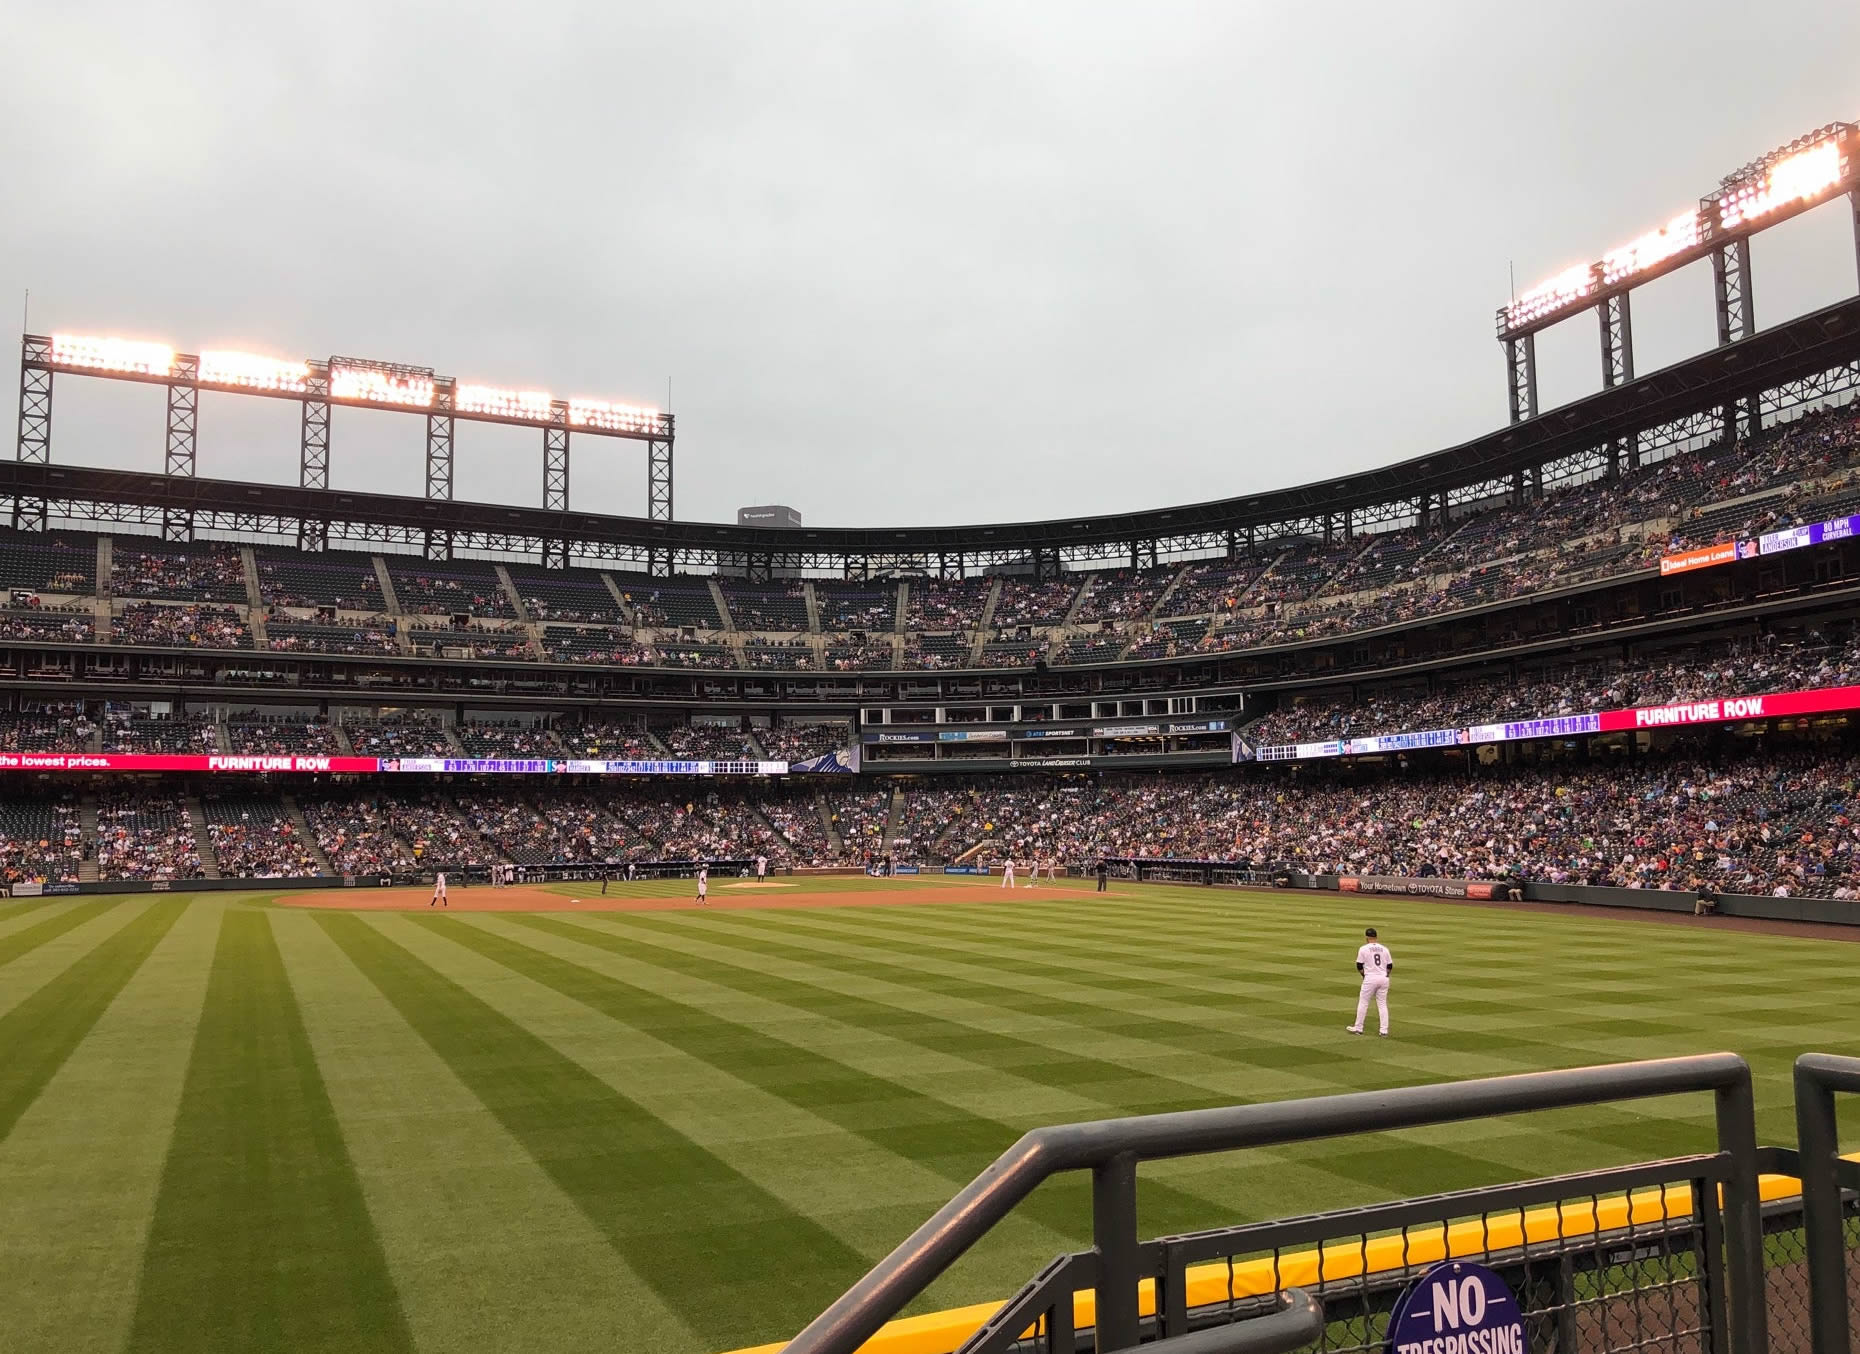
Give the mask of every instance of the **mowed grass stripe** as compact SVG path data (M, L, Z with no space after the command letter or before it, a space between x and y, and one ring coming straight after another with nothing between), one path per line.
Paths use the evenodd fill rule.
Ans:
M188 905L182 900L157 903L103 941L58 976L38 989L0 1018L0 1123L0 1141L7 1137L23 1113L93 1026Z
M273 931L417 1348L440 1352L494 1347L501 1354L554 1354L573 1349L683 1351L711 1354L625 1265L596 1229L304 910L279 908L272 913Z
M10 1354L119 1354L130 1326L145 1246L218 935L219 907L210 901L188 905L0 1144L0 1292L0 1345ZM119 923L142 913L142 905L121 904ZM8 974L39 963L43 949Z
M37 899L0 904L0 924L8 923L26 915L53 905L49 900Z
M265 912L228 910L224 915L149 1238L128 1349L133 1354L166 1351L408 1351L414 1347Z
M1003 1033L846 991L839 982L814 983L774 972L764 961L772 948L748 938L735 945L705 926L699 939L718 942L691 953L675 945L683 933L643 922L646 913L622 921L605 914L585 913L577 919L624 929L633 952L650 946L651 961L787 1007L894 1038L903 1043L962 1058L1020 1079L1071 1093L1102 1107L1096 1116L1209 1107L1233 1103L1233 1096L1122 1065L1071 1053L1039 1040ZM1218 1197L1152 1178L1145 1179L1142 1201L1146 1229L1157 1233L1180 1231L1232 1220L1231 1205Z
M791 1270L850 1282L866 1269L865 1261L819 1223L795 1213L754 1183L353 914L320 913L316 921L586 1215L668 1308L711 1345L719 1348L759 1338L769 1330L794 1330L817 1313L810 1297L788 1276Z
M5 965L112 909L117 904L107 901L73 905L30 926L0 937L0 967Z
M582 967L476 927L452 926L444 933L480 954L610 1016L906 1160L923 1166L958 1186L965 1184L1018 1138L1022 1130L966 1111L892 1080L873 1076L767 1031L752 1029L616 976ZM1029 1214L1064 1239L1087 1245L1090 1231L1089 1190L1081 1180L1065 1182L1078 1187L1042 1194L1029 1202ZM618 937L537 914L511 914L506 920L636 961L639 957Z

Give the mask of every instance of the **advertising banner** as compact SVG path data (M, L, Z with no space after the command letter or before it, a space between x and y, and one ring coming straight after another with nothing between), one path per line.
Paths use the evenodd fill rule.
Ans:
M1668 727L1835 712L1860 709L1860 685L1750 696L1731 696L1658 706L1602 712L1598 717L1602 732Z
M0 770L95 771L264 772L328 772L373 773L379 769L379 759L372 757L273 755L149 754L12 751L0 752Z
M981 729L977 730L939 730L936 736L938 742L984 741L1006 741L1009 735L1005 729Z
M1662 556L1660 560L1660 571L1662 576L1675 574L1732 562L1744 556L1738 542L1723 542ZM1756 548L1753 544L1749 550L1750 554L1756 554Z
M1492 899L1498 896L1500 885L1487 881L1474 881L1439 878L1418 878L1375 876L1339 876L1338 889L1343 892L1386 894L1472 899Z
M855 745L830 754L789 764L788 769L789 774L805 775L810 774L857 774L861 767L861 748Z
M1347 755L1364 755L1438 747L1449 747L1466 741L1464 730L1454 729L1387 734L1346 740L1343 746Z

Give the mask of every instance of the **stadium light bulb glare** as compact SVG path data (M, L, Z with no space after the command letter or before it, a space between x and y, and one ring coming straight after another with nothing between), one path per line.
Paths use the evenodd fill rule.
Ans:
M1697 247L1700 241L1702 228L1700 213L1695 209L1677 216L1663 226L1647 233L1633 241L1604 255L1601 264L1603 285L1608 286L1650 269L1670 258Z
M331 368L329 378L330 395L335 398L414 408L429 408L434 404L435 386L433 377L352 365L338 365Z
M1507 325L1513 329L1574 304L1592 294L1596 285L1596 264L1583 264L1572 266L1517 298L1506 310Z
M480 385L458 385L454 398L454 408L458 411L543 423L551 422L552 395L545 391L516 391Z
M568 418L570 425L619 432L655 432L661 429L660 414L656 409L589 399L571 399L568 403Z
M308 387L309 369L307 363L229 350L207 350L199 355L199 381L204 384L226 385L249 389L304 393Z
M92 336L54 335L52 339L52 359L56 364L115 372L159 376L171 375L174 365L174 349L159 343Z
M1731 229L1755 221L1789 205L1814 198L1839 183L1843 176L1844 164L1838 139L1830 138L1775 163L1759 176L1731 188L1718 198L1720 228Z

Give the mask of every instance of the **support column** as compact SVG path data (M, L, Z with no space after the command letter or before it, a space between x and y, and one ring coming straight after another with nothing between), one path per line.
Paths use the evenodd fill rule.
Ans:
M648 520L673 521L673 440L669 434L663 440L655 439L647 442L648 464Z
M1754 334L1755 328L1749 240L1747 236L1729 241L1715 249L1711 256L1713 269L1715 306L1719 346L1733 343Z
M174 378L168 381L164 473L169 476L194 478L196 474L198 383L198 366L196 360L189 358L183 363L178 363ZM168 507L163 509L162 540L173 542L190 542L193 537L194 519L191 509Z
M1857 278L1860 278L1860 187L1849 192L1852 215Z
M435 394L436 408L426 416L425 498L434 501L451 501L454 496L454 448L455 444L454 389L450 381L436 385ZM452 534L449 528L430 528L425 532L424 557L430 560L449 560L452 556Z
M1536 416L1538 412L1538 394L1533 333L1505 340L1510 416L1510 422L1515 424Z
M545 511L567 512L569 500L569 469L570 433L566 427L546 427L543 431L543 506ZM565 537L545 538L543 545L543 565L550 568L567 568L567 541Z
M1603 389L1611 389L1633 382L1635 378L1630 298L1628 290L1608 298L1596 308L1600 331ZM1631 434L1612 441L1607 448L1608 475L1615 478L1622 473L1624 461L1630 469L1637 464L1639 435Z
M44 464L49 463L53 384L53 372L49 369L25 365L23 360L21 369L18 432L16 459L21 462ZM44 531L46 524L46 503L42 498L21 498L14 500L13 524L16 529L28 531ZM28 343L26 357L30 357L32 344Z

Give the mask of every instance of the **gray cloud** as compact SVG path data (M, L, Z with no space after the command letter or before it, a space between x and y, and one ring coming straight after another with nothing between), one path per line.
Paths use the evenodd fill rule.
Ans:
M10 13L0 55L0 298L32 288L34 328L158 336L186 349L227 342L288 356L356 353L424 363L462 378L659 403L669 378L680 423L678 515L722 520L743 502L789 501L816 523L937 522L1076 514L1239 493L1389 461L1487 431L1504 420L1502 360L1490 329L1512 260L1524 286L1662 222L1732 168L1815 125L1860 114L1852 68L1860 11L1798 0L1753 15L1744 5L1380 6L655 5L575 6L112 4L45 6ZM1827 208L1758 245L1758 319L1768 324L1854 291L1851 232L1839 208ZM93 464L160 465L160 395L88 383L59 397L54 456ZM204 409L202 473L294 479L295 413L222 398ZM335 483L418 493L421 435L416 419L337 413ZM1635 317L1643 370L1711 341L1705 269L1650 288ZM460 497L539 502L541 456L534 436L462 433ZM643 512L643 459L631 446L584 441L575 452L575 507ZM1566 400L1597 386L1593 322L1584 318L1543 341L1545 391Z

